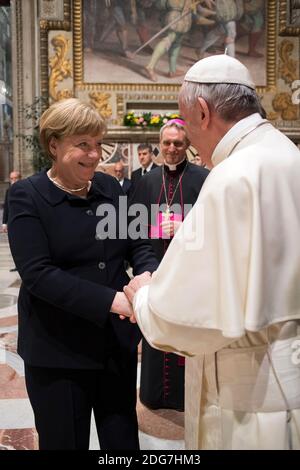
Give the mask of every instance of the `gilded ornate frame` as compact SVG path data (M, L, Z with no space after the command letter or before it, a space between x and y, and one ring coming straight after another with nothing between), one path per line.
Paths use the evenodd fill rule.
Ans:
M280 0L279 3L279 32L281 36L300 36L300 26L296 26L291 23L291 1L289 0Z
M178 93L180 86L176 84L110 84L84 83L84 76L83 50L82 31L82 0L73 0L73 12L74 62L74 83L75 89L80 90L114 91L123 92L143 92L147 93L151 92L162 93ZM267 54L266 65L267 85L256 87L259 94L273 90L276 84L276 0L268 0L267 43Z

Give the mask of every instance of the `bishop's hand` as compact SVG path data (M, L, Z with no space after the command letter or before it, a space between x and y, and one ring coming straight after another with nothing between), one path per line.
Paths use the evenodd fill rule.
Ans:
M183 223L180 221L176 221L169 219L165 219L162 223L161 221L160 227L162 228L163 234L169 238L173 237L174 236L181 225Z

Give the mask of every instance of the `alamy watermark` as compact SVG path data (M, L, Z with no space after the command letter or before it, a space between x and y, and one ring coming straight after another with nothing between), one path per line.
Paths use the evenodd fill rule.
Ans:
M177 237L183 239L187 250L198 250L202 248L203 242L204 211L202 205L198 205L196 210L192 214L188 214L192 208L192 204L184 204L183 207L179 204L174 204L169 207L165 204L151 204L149 208L146 205L139 203L132 204L128 206L127 196L119 196L119 205L117 206L108 203L99 205L97 209L96 214L100 219L96 227L96 239L101 240L111 239L110 240L118 239L122 240L129 239L133 240L154 238L159 239L169 239L173 236L173 232L165 230L165 225L178 229ZM184 218L184 224L181 223Z

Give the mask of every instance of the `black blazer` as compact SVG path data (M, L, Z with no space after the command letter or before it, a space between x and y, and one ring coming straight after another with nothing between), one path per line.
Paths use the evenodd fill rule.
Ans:
M127 194L128 194L131 187L131 182L128 178L124 178L123 185L121 186L124 193Z
M116 224L118 224L119 197L123 194L120 185L113 177L100 173L95 175L87 200L62 191L49 180L45 171L31 177L16 183L12 186L9 196L9 241L14 260L22 280L18 303L19 325L18 352L27 364L35 366L86 369L96 369L104 367L114 357L130 354L134 351L141 336L137 326L109 312L116 291L120 291L129 280L124 265L124 260L128 260L133 267L135 274L156 270L157 262L150 245L146 240L133 241L126 239L100 239L96 234L96 226L103 217L95 213L105 204L111 204L116 210Z
M133 194L134 190L135 192L136 186L137 184L142 177L142 167L132 172L131 176L131 180L132 186L130 192L130 194ZM157 168L158 165L157 165L153 162L152 166L150 171L151 171L156 168Z

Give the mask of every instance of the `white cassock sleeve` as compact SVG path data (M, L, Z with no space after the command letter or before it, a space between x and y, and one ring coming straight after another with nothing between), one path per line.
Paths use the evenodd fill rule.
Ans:
M229 183L223 184L224 176L219 182L213 181L204 187L195 205L180 228L152 279L151 284L140 289L136 294L134 300L134 307L138 323L146 339L153 347L186 355L193 355L216 352L245 334L244 313L247 291L247 281L250 251L250 238L252 227L252 212L251 193L246 181L236 181L234 186Z
M148 343L154 348L168 352L176 353L182 356L192 356L202 354L207 354L212 353L220 349L233 342L233 340L224 337L219 330L211 329L203 329L180 325L163 320L152 312L148 305L149 286L143 286L138 292L135 297L134 306L138 323L141 330Z

